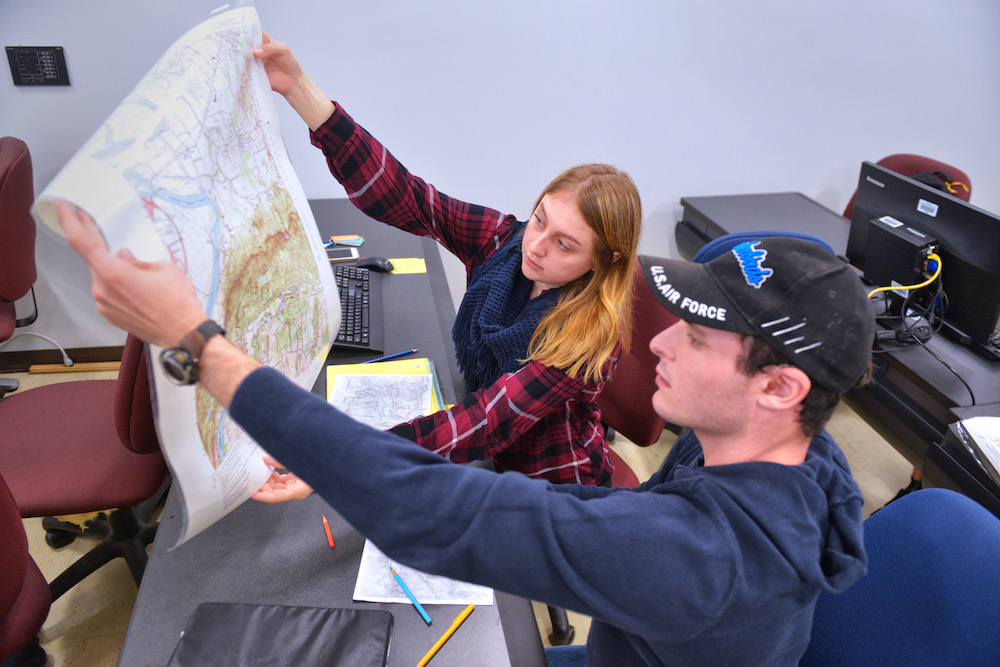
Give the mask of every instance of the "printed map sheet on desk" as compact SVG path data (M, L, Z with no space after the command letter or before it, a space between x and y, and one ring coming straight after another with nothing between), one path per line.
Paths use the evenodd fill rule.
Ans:
M410 604L409 600L391 574L390 568L394 568L420 604L475 604L481 606L493 604L493 589L423 572L391 560L367 539L364 545L360 567L353 598L358 601L399 603Z
M144 261L171 260L183 269L194 284L206 312L227 330L227 337L248 354L278 370L304 388L310 388L318 377L339 324L340 302L311 210L285 151L271 90L262 64L251 55L263 36L255 8L245 5L217 13L177 40L40 195L34 214L59 233L54 199L63 198L88 211L97 221L112 251L127 248ZM155 415L160 442L185 503L179 545L245 501L271 475L256 444L229 419L227 413L200 387L177 387L167 380L157 362L153 364ZM150 348L154 360L161 350Z
M386 429L416 417L436 412L446 406L438 382L434 363L426 358L410 358L371 363L332 365L327 366L328 401L356 419L376 428ZM380 393L373 390L378 383L376 376L380 375L403 376L423 376L429 378L431 392L429 408L422 398L411 397L407 409L414 412L412 416L400 419L385 426L379 426L377 420L367 421L364 414L352 412L349 403L350 396L344 396L344 384L338 384L345 375L362 375L361 386L369 390L367 395L387 403L392 395L399 411L403 408L398 406L405 395L399 392L390 395L387 391ZM423 382L417 382L412 386L423 386ZM384 405L380 409L384 410L388 406ZM402 384L406 381L396 380ZM391 388L391 382L386 388Z
M398 424L429 414L432 395L432 381L430 375L390 375L382 374L372 375L341 373L336 376L330 391L329 402L343 412L361 422L380 430L386 430Z
M354 418L373 427L385 430L405 421L437 411L443 405L432 362L424 357L364 364L332 365L327 367L328 402ZM366 539L353 598L358 601L411 603L389 572L393 566L421 604L466 604L493 605L493 590L489 588L428 574L392 561L372 543Z

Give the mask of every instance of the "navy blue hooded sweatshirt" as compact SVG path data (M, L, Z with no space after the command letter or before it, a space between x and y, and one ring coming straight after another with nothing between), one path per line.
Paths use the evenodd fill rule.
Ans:
M678 439L661 470L636 490L552 484L516 474L501 474L454 464L403 439L358 423L268 368L255 371L239 386L229 413L266 450L303 479L361 533L392 558L424 571L476 583L592 616L587 665L794 665L808 644L813 608L820 591L841 592L865 573L860 494L842 452L825 431L813 440L805 463L795 466L758 462L706 467L701 464L701 447L692 431Z

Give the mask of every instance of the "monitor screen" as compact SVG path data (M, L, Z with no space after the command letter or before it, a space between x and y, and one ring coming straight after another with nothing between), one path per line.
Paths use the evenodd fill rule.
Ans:
M946 326L960 341L966 337L976 344L988 345L996 330L1000 313L1000 216L987 212L945 192L869 162L863 162L861 169L846 254L851 264L865 271L870 220L888 216L938 240L942 269L941 278L948 305L944 318Z

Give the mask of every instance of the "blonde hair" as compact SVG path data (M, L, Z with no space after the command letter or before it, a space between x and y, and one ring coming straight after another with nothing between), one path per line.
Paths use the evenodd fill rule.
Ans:
M602 368L620 343L628 351L631 327L632 277L641 225L641 204L637 188L631 178L624 172L605 164L584 164L569 169L551 181L537 198L535 209L547 193L575 192L575 200L586 222L595 233L596 238L593 261L595 268L564 287L557 304L538 324L528 348L528 359L561 369L572 377L582 377L591 383L600 380ZM614 261L614 252L621 255Z

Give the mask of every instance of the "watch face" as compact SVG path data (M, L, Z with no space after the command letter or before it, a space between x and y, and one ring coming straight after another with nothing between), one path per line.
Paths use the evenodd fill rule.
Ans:
M197 379L196 365L190 353L183 348L177 347L163 350L160 355L160 363L168 378L175 383L181 385L187 385L194 384Z

